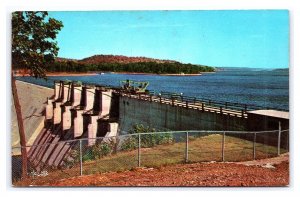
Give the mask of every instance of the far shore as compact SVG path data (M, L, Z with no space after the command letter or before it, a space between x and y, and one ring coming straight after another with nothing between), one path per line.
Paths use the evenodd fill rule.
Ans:
M121 74L138 75L152 75L169 76L201 76L202 74L211 73L216 73L214 72L205 72L194 74L187 74L183 73L179 74L164 74L148 73L130 72L104 72L98 71L100 72L48 72L47 71L46 76L92 76L104 74ZM30 76L29 74L23 73L17 73L13 76L21 77L26 76Z
M168 76L198 76L202 75L201 73L193 74L167 74L169 73L164 74L148 73L131 72L108 72L106 73L118 74L122 74L137 75L153 75ZM104 73L105 75L105 72Z
M98 75L98 73L94 72L86 72L82 73L76 72L48 72L47 71L46 76L91 76ZM29 74L19 73L15 74L14 75L14 76L21 77L26 76L30 76Z

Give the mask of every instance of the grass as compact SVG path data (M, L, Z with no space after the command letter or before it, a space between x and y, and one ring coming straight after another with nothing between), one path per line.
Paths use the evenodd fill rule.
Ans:
M156 167L173 164L181 163L185 163L185 150L186 146L184 137L179 142L168 144L158 145L151 148L141 148L141 166L146 167ZM91 161L85 161L83 164L83 174L87 175L102 172L116 171L115 172L133 169L138 166L138 149L128 151L124 151L104 157L104 158ZM201 137L195 137L191 136L189 137L188 156L188 162L220 161L222 161L222 135L218 134L214 134ZM253 142L235 137L231 136L225 136L225 161L238 161L253 160ZM50 171L48 176L44 177L37 177L37 178L45 181L45 182L69 177L78 176L80 172L80 167L79 164L69 169ZM256 159L259 159L276 156L277 152L277 147L269 146L258 143L256 143ZM280 152L287 152L283 148Z

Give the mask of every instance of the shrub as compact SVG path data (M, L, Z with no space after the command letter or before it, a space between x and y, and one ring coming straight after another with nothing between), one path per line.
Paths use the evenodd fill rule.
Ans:
M132 150L136 148L137 148L138 144L138 137L136 136L132 136L128 138L127 138L122 142L121 146L121 150L127 151L128 150Z
M143 134L141 137L141 146L144 147L152 147L156 145L170 143L174 142L173 141L173 134L171 133L159 133L155 134ZM148 126L145 127L145 126L141 124L138 124L134 125L132 130L128 131L131 133L149 133L162 132L167 130L156 130L155 128L151 128Z
M98 144L97 144L92 147L91 153L91 157L93 157L90 159L96 159L101 158L110 154L111 154L113 147L112 149L112 144L108 142L102 142Z

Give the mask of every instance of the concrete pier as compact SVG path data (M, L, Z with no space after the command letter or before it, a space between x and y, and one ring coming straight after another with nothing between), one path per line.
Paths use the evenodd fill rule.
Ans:
M73 95L72 102L72 106L75 107L80 105L82 92L82 86L77 84L73 84L72 89L72 97Z
M47 101L45 116L46 120L50 120L53 119L53 100L48 98Z
M103 117L109 115L111 107L112 97L112 90L104 90L106 91L102 91L100 97L100 116Z
M85 102L85 106L84 110L87 111L89 111L93 109L95 98L95 87L93 86L86 86L84 89L85 99L86 97Z
M97 131L98 127L97 122L98 124L97 119L99 118L98 115L91 115L90 118L90 124L88 126L88 146L91 146L95 144L96 140L95 138L97 137Z
M55 81L54 84L54 97L55 95L54 100L56 100L62 97L62 82L60 81Z
M61 106L62 102L54 102L53 105L54 106L53 113L53 123L54 125L62 123L61 122Z
M63 82L63 90L62 103L65 103L70 100L71 94L71 82Z
M71 112L70 110L72 106L70 105L66 105L64 106L63 107L63 111L64 111L62 115L62 129L65 130L69 130L71 127Z
M74 129L74 138L77 138L82 136L83 134L83 117L82 115L84 111L79 109L80 110L74 110L75 116L74 121L73 119Z

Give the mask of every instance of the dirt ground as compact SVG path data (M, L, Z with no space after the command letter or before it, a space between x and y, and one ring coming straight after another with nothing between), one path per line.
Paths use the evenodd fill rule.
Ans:
M233 163L210 162L204 163L182 164L166 166L163 166L159 168L136 168L130 171L118 172L112 172L74 177L72 178L51 181L46 183L40 180L29 183L24 182L20 185L43 186L124 186L288 186L289 182L289 154L285 154L276 158L253 161Z

